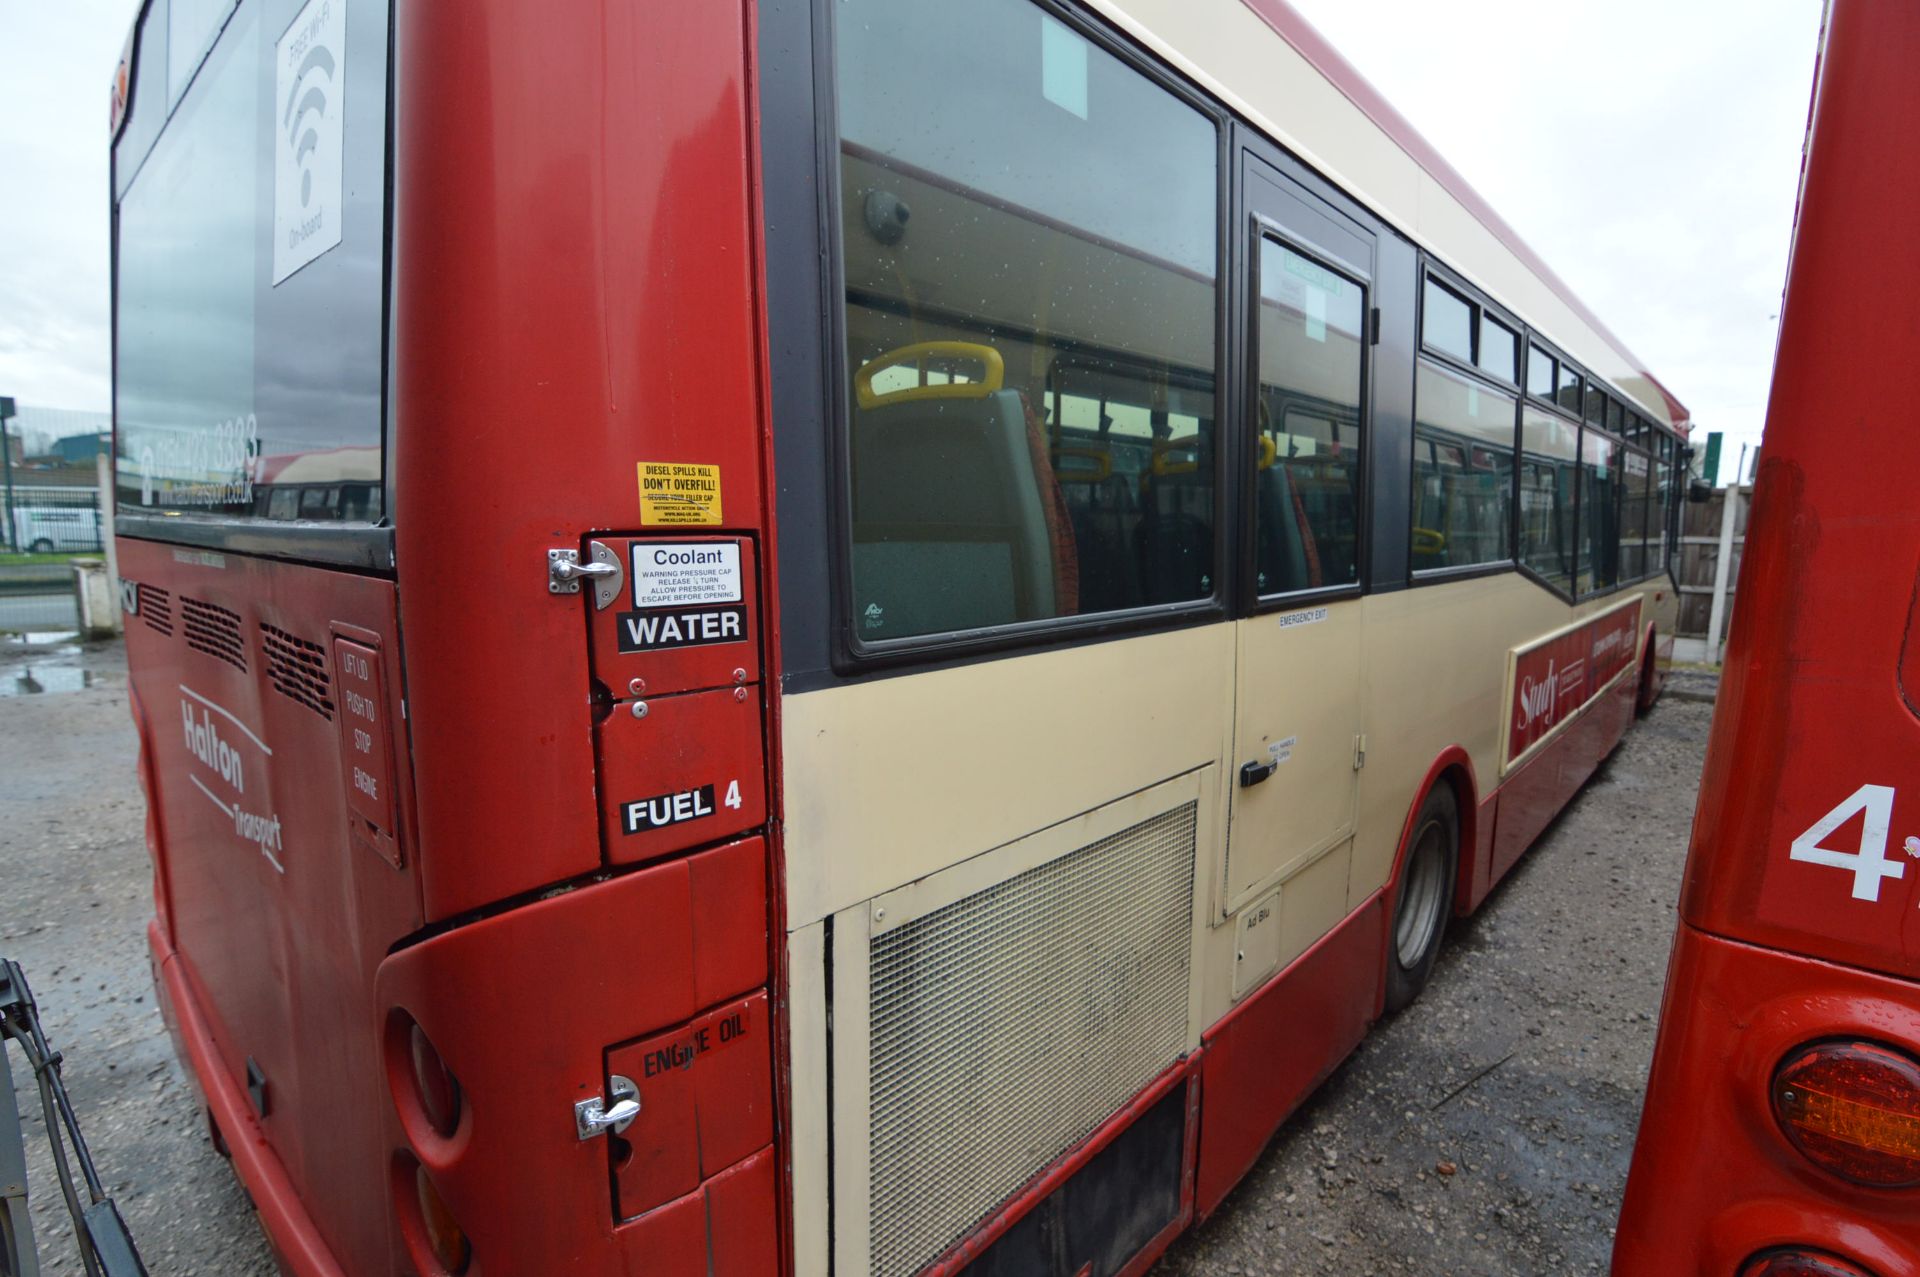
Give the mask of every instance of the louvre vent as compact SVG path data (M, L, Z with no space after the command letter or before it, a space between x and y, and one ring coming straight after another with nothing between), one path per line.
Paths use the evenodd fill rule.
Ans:
M280 694L303 705L331 721L335 709L330 696L330 674L324 648L263 622L260 627L270 683Z
M235 612L183 595L180 600L182 618L188 646L224 661L244 673L248 669L246 649L243 639L239 616Z
M920 1271L1020 1187L1129 1101L1182 1053L1187 1023L1196 804L1188 803L873 937L870 947L870 1272L873 1277L903 1277Z
M137 612L149 627L162 635L171 637L174 631L171 597L168 591L141 582L137 587Z

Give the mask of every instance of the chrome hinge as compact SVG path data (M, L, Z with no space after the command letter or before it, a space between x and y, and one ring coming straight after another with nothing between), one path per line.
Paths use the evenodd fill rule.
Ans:
M593 540L589 545L589 559L583 563L578 552L570 549L550 549L547 553L549 573L549 592L555 594L578 594L583 580L592 580L595 610L606 609L619 595L624 575L618 556L602 543Z
M1363 733L1355 736L1354 748L1353 769L1357 771L1365 767L1366 755L1366 737Z
M598 1096L575 1103L576 1135L581 1142L609 1132L619 1133L625 1130L641 1111L637 1086L630 1078L616 1074L609 1078L608 1091L609 1103Z

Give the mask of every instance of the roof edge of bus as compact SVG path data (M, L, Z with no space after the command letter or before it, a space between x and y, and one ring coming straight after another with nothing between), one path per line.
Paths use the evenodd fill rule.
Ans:
M1690 412L1521 236L1380 91L1286 0L1241 0L1402 151L1446 191L1662 395L1676 431L1684 435L1690 431Z

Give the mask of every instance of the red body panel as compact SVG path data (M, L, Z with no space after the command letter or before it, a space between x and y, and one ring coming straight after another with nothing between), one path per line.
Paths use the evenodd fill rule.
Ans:
M1579 719L1509 776L1498 792L1498 817L1488 874L1488 888L1511 870L1527 848L1539 837L1618 743L1633 719L1640 690L1639 679L1629 671L1596 699Z
M762 840L686 855L765 820L770 783L759 644L777 632L755 546L769 547L761 331L748 120L751 26L744 6L543 6L396 5L391 502L396 579L121 540L125 575L173 595L171 636L134 622L130 653L156 866L158 976L180 1042L290 1272L410 1273L422 1244L411 1172L417 1155L474 1243L476 1272L731 1272L756 1277L778 1267L778 1158L770 1147L775 1032L767 1017L770 869ZM598 884L609 864L601 779L660 774L662 750L597 752L592 612L587 596L548 592L546 552L625 535L686 541L734 534L743 540L744 644L639 662L690 688L725 683L711 701L740 731L700 734L740 780L740 805L611 861L680 857ZM707 1165L685 1195L616 1225L610 1139L575 1140L570 1104L602 1089L610 1051L756 992L758 1066L736 1079L749 1090L701 1107L755 1113L740 1158ZM451 1141L403 1114L411 1076L393 1062L392 1025L416 1016L463 1086L469 1117ZM196 726L213 760L274 799L283 876L256 844L236 849L231 816L190 786ZM267 624L334 671L334 721L276 691L261 669ZM718 477L693 526L666 524L642 502L642 464L715 467ZM239 646L225 655L186 646L180 595L230 611ZM345 690L382 702L356 738L342 711ZM181 683L213 702L213 725L180 721ZM249 1056L266 1076L266 1117L253 1118L246 1083Z
M707 1273L705 1205L699 1205L699 1249L649 1254L647 1237L678 1228L665 1222L713 1192L726 1197L746 1190L706 1185L627 1224L616 1224L608 1195L618 1149L607 1138L578 1139L571 1120L572 1104L601 1094L613 1047L693 1020L702 1010L751 992L766 981L765 859L762 842L756 839L627 874L469 924L407 948L388 959L379 972L378 1001L385 1015L403 1012L421 1026L466 1092L467 1116L450 1139L435 1135L419 1114L404 1066L390 1061L393 1093L394 1148L412 1147L472 1241L477 1264L497 1273ZM764 1172L742 1172L766 1188L758 1211L728 1221L729 1241L745 1245L756 1231L773 1246L771 1157ZM651 1122L682 1120L698 1097L635 1077ZM771 1059L764 1033L730 1050ZM763 1091L751 1100L765 1113L771 1100Z
M1908 214L1920 201L1920 153L1889 142L1920 129L1920 10L1896 0L1835 0L1818 94L1765 440L1719 704L1713 729L1683 906L1686 919L1703 929L1905 976L1920 976L1920 871L1901 865L1900 838L1920 830L1920 789L1911 785L1911 766L1920 753L1920 720L1901 693L1899 674L1920 553L1920 507L1909 479L1920 466L1920 437L1894 424L1920 394L1912 335L1920 330L1920 248ZM1896 877L1881 882L1877 901L1856 899L1846 870L1789 858L1789 844L1864 783L1900 788L1891 813ZM1858 821L1824 841L1848 851L1858 843Z
M181 1032L207 1092L230 1088L242 1115L272 1139L255 1151L270 1180L291 1187L318 1211L312 1226L343 1260L384 1265L387 1250L384 1192L364 1168L385 1161L376 1035L342 1028L373 1023L372 976L388 945L420 924L420 909L404 800L399 806L398 868L360 832L341 733L350 730L341 669L331 657L336 636L383 654L372 680L385 699L372 709L390 722L402 718L392 662L395 589L387 580L123 539L118 548L123 574L138 584L139 607L128 625L130 675L155 821L152 850L169 899L161 952L173 1004L194 1027ZM257 1119L245 1088L250 1059L265 1079L264 1116ZM237 1148L247 1137L230 1126L234 1107L214 1105L223 1130ZM404 798L407 759L401 754L386 769Z
M1386 937L1385 895L1375 896L1206 1033L1197 1204L1201 1217L1211 1213L1254 1162L1279 1123L1356 1046L1379 1011Z
M395 386L398 559L406 641L428 918L439 919L599 867L590 706L590 659L581 599L547 594L547 549L580 548L590 532L643 532L637 466L644 461L718 466L721 524L659 529L674 536L758 529L762 519L760 400L747 132L747 26L741 5L400 5L397 54ZM514 855L466 854L464 850L512 845Z
M1783 1141L1766 1106L1769 1080L1785 1055L1809 1040L1860 1035L1920 1053L1920 832L1920 720L1903 688L1903 645L1911 643L1920 517L1910 478L1920 466L1920 437L1906 425L1920 386L1912 342L1920 327L1920 241L1913 236L1912 209L1920 203L1920 78L1920 10L1904 0L1832 0L1820 63L1771 400L1733 622L1693 835L1660 1035L1615 1251L1615 1273L1725 1273L1763 1246L1798 1241L1836 1251L1888 1277L1920 1274L1920 1208L1912 1191L1865 1191L1817 1169Z
M635 718L627 704L619 705L596 731L600 754L604 837L612 863L638 863L760 826L765 820L759 688L755 687L705 691L643 702L647 715Z
M1769 1082L1781 1058L1809 1039L1854 1034L1920 1051L1920 1016L1911 983L1727 940L1682 926L1668 977L1660 1037L1614 1253L1614 1272L1622 1277L1682 1274L1728 1277L1754 1252L1776 1245L1807 1244L1864 1262L1882 1277L1920 1277L1920 1195L1854 1188L1819 1172L1784 1139L1769 1109Z

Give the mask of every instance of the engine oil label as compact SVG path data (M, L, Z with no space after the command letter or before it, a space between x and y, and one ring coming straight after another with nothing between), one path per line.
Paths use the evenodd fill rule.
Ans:
M716 465L648 462L637 462L641 522L643 526L718 526L722 521L721 469Z
M743 598L740 546L736 543L714 542L635 542L630 549L633 604L636 609L693 608L711 604L741 603Z

